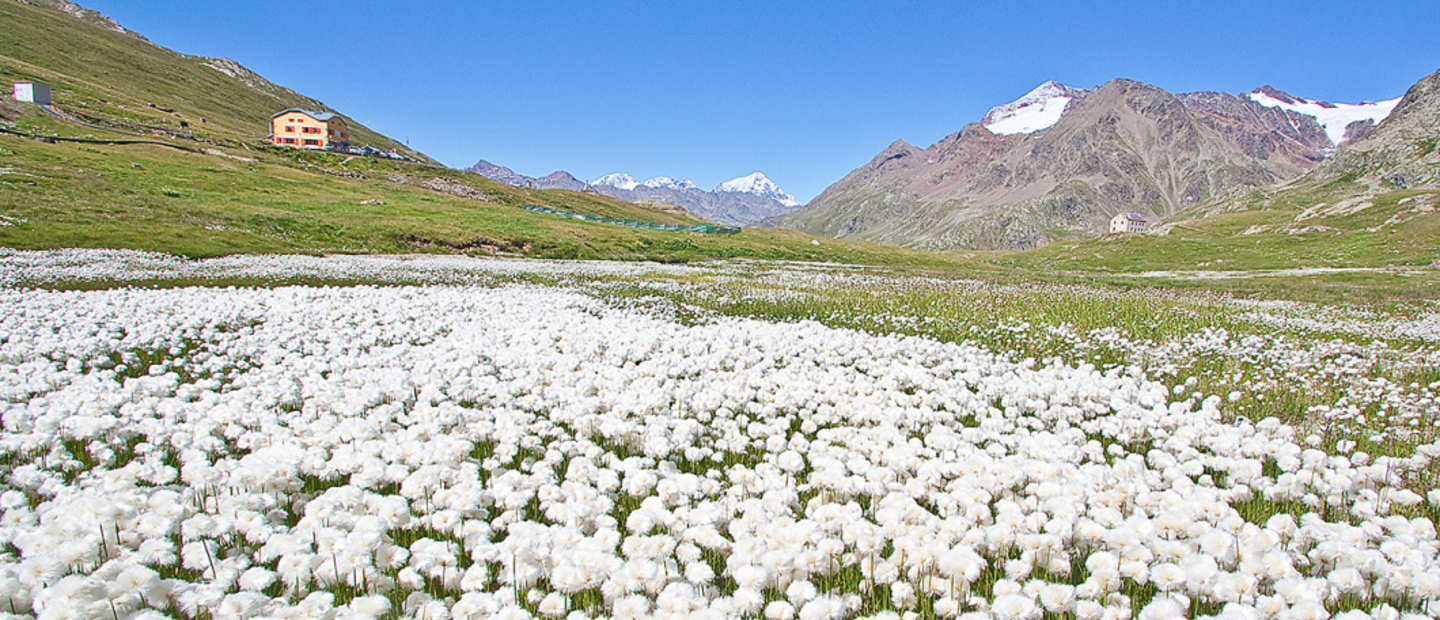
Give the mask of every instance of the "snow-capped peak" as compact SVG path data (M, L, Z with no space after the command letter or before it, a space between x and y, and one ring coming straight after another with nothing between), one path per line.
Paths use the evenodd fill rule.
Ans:
M1069 103L1074 98L1086 92L1054 81L1047 81L1017 100L991 109L982 122L987 129L996 135L1008 135L1034 132L1049 128L1058 122Z
M601 177L591 182L591 185L600 185L613 187L628 191L633 190L640 185L633 177L626 173L612 173Z
M1338 104L1287 96L1267 88L1254 91L1248 94L1249 99L1265 107L1279 108L1314 117L1324 130L1333 145L1337 146L1346 140L1346 128L1358 121L1371 121L1377 124L1385 119L1400 102L1400 98L1376 102L1363 102L1359 104Z
M749 175L730 180L720 184L715 188L714 192L743 193L756 195L772 199L787 207L795 207L803 204L785 192L777 185L760 172L756 172Z
M677 190L699 189L691 180L679 180L669 177L655 177L642 182L641 186L653 188L661 188Z

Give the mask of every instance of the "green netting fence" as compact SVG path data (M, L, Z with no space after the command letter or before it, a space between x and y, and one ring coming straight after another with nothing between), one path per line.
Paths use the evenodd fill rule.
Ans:
M553 215L594 222L613 224L651 230L706 233L713 234L733 234L741 232L741 228L737 226L713 224L699 225L666 224L628 220L606 216L584 214L547 208L523 203L521 207L527 210Z

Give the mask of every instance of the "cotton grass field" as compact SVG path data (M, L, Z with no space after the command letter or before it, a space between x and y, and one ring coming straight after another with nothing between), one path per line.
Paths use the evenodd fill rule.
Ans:
M234 257L197 261L125 251L0 252L0 510L0 616L51 618L750 618L820 620L859 618L1439 618L1440 308L1429 302L1370 308L1245 301L1217 295L968 281L840 266L749 262L683 265L486 260L457 257Z

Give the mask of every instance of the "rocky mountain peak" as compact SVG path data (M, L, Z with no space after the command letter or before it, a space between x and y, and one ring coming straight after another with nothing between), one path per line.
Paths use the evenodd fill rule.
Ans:
M1281 102L1291 104L1300 103L1299 99L1268 84L1256 89L1250 92L1257 94L1262 94Z
M719 184L714 191L718 193L746 193L768 198L788 207L799 207L801 203L784 191L776 184L760 172L755 172L748 175L736 178Z
M608 186L628 191L633 190L640 185L632 176L626 173L612 173L603 176L591 182L592 186Z

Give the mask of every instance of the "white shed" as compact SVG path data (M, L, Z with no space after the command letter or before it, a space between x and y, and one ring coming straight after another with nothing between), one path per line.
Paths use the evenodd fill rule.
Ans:
M1143 216L1139 214L1131 212L1125 212L1116 215L1111 221L1110 226L1110 233L1144 233L1148 230L1149 224L1148 220Z
M41 82L23 81L14 82L13 97L17 101L48 105L52 104L51 93L51 87L47 84Z

